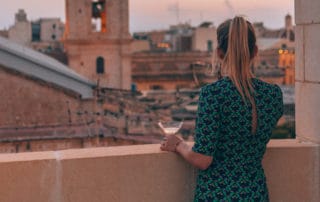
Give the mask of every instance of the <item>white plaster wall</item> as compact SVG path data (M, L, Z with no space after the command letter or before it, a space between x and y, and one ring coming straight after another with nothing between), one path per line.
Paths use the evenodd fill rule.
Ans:
M22 45L28 46L30 44L31 40L32 31L31 30L31 23L29 22L16 22L13 26L9 28L8 35L10 40Z

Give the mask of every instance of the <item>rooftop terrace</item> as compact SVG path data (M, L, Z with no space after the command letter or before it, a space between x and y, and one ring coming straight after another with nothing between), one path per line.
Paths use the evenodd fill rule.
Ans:
M17 202L25 201L40 202L46 201L59 202L73 201L80 202L96 202L100 201L117 202L139 202L143 201L150 202L185 202L192 201L195 182L196 170L175 154L159 151L159 145L146 145L142 146L114 147L34 153L6 154L0 155L0 201ZM320 113L316 113L320 106L320 42L319 38L320 32L320 0L295 0L296 16L296 59L296 124L297 140L272 140L269 144L263 163L266 172L271 202L319 202L320 195Z

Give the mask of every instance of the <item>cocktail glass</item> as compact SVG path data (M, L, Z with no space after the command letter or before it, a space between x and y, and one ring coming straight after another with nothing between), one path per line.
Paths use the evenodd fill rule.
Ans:
M183 124L183 121L160 121L158 124L166 136L169 135L173 135L177 133L179 131Z

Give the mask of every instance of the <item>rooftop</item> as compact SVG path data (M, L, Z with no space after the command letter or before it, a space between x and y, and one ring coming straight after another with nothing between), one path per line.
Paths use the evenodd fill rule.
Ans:
M52 58L41 53L26 47L20 45L6 39L0 36L0 64L4 67L24 74L41 80L69 90L71 90L79 94L84 98L90 98L93 96L93 92L92 88L96 85L92 81L78 74L65 65Z

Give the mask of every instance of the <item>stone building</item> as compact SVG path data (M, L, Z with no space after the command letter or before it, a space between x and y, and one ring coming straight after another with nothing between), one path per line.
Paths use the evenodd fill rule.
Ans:
M67 112L79 110L86 105L87 100L93 99L93 88L95 84L74 72L67 67L53 59L38 52L11 42L3 38L0 38L0 71L1 83L0 87L2 97L0 105L1 112L0 123L1 127L28 127L46 125L46 126L57 125L65 125L77 122L76 118Z
M268 82L273 83L289 85L293 85L295 76L295 69L294 65L295 61L295 27L293 26L291 14L290 16L289 14L285 16L284 23L284 27L280 29L272 30L264 27L263 23L253 23L258 37L258 45L259 51L257 60L255 61L254 68L256 75L260 78Z
M19 9L15 16L15 23L9 28L7 38L12 41L22 45L30 47L41 52L50 53L58 50L58 51L62 52L63 48L61 42L60 42L63 36L64 32L64 25L59 18L41 18L37 20L33 21L28 21L26 12L22 9Z
M209 52L192 51L194 52L171 52L167 53L147 52L134 53L132 59L132 80L134 84L136 84L138 90L175 90L183 88L197 88L205 83L209 83L213 81L215 77L212 74L211 66L212 58L212 54Z
M15 15L15 24L9 28L8 33L8 38L13 41L20 44L27 46L29 46L31 42L32 37L32 33L31 24L29 20L28 22L27 15L24 10L20 9Z
M148 110L148 105L140 103L131 91L119 89L129 89L131 82L130 46L131 38L128 29L128 1L71 1L66 1L67 9L67 23L64 41L69 58L70 65L79 64L81 66L67 66L34 50L5 39L0 38L0 77L2 81L0 92L4 96L0 104L0 110L3 114L0 118L0 152L38 151L98 146L149 143L159 140L158 117ZM55 37L62 33L61 25L59 19L42 19L29 23L22 11L16 18L20 21L27 22L31 30L29 47L48 53L41 50L45 40L49 45L61 39Z
M129 31L129 23L128 0L76 0L66 0L66 27L64 41L64 45L68 58L69 66L78 73L99 84L99 86L104 87L123 89L129 89L131 85L131 65L130 44L132 40Z
M253 23L254 29L255 27L256 34L258 38L278 38L287 39L290 41L294 41L295 39L295 28L293 25L292 15L288 14L285 16L284 23L284 27L279 29L270 29L265 27L263 23L264 22L259 22Z
M294 85L295 81L295 45L293 42L286 40L286 43L282 43L281 48L278 49L279 58L279 62L278 66L284 69L285 76L284 80L284 84L287 85Z
M30 45L33 49L46 53L49 53L57 51L63 52L63 48L61 42L61 40L64 34L64 23L58 18L41 18L39 19L31 22L32 32L32 37Z
M100 146L151 143L159 140L160 132L157 126L159 117L149 109L150 103L146 104L139 102L135 94L130 91L104 88L98 90L95 83L78 74L67 66L43 54L0 37L0 92L2 96L0 103L0 153L5 152L38 151L77 148Z
M195 51L206 51L213 52L217 45L217 37L216 28L211 24L213 23L205 22L199 26L195 28L193 32L192 43L192 50Z

